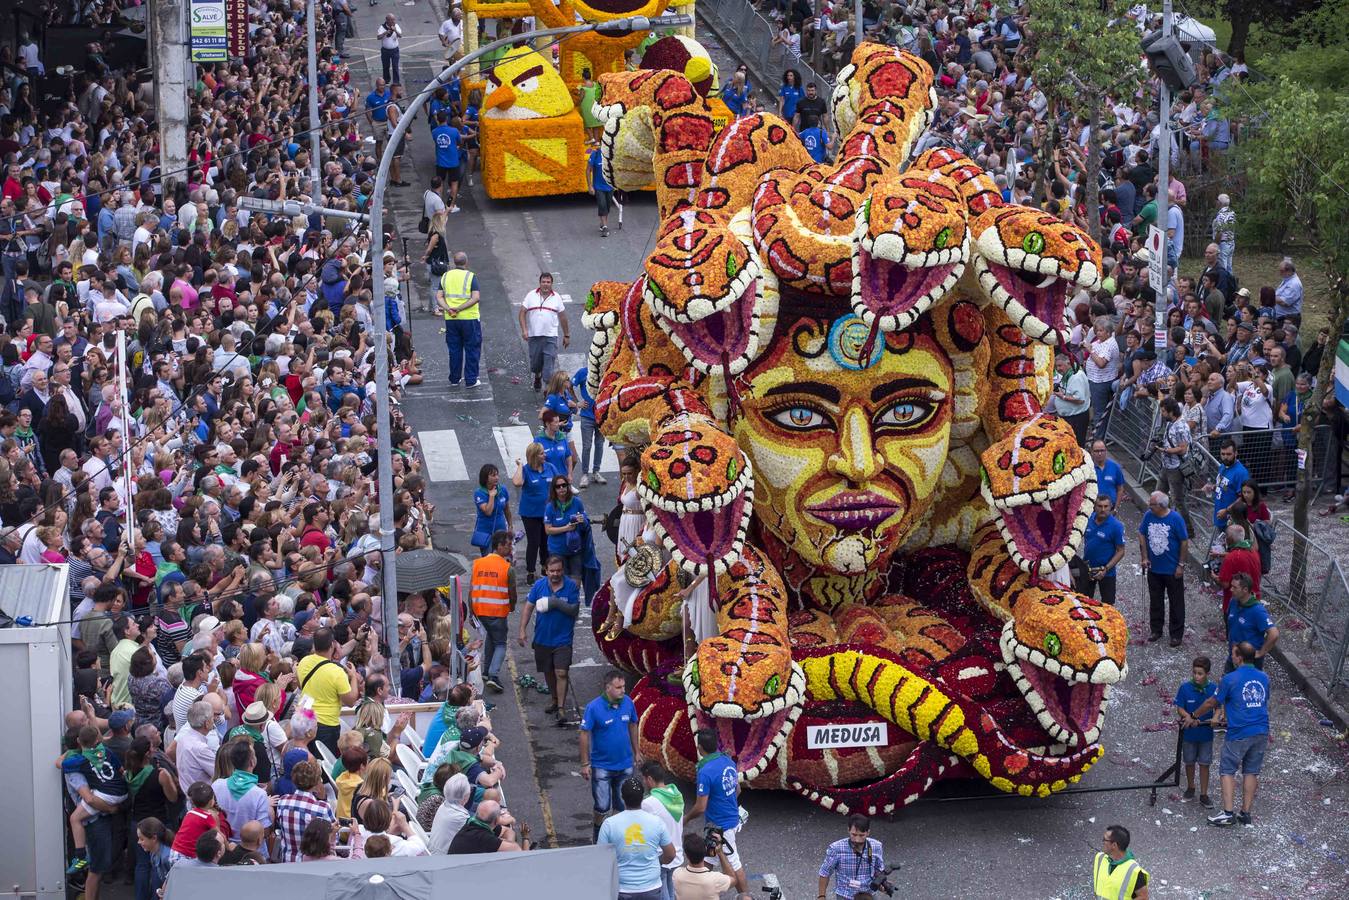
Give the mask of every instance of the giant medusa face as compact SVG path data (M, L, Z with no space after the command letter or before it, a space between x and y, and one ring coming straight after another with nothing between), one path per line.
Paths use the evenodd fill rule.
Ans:
M947 453L950 438L953 377L951 362L930 335L921 330L877 336L868 344L869 326L850 313L834 317L801 316L781 329L770 350L747 371L734 434L753 462L756 479L755 508L757 521L813 568L851 575L861 574L897 548L929 503Z

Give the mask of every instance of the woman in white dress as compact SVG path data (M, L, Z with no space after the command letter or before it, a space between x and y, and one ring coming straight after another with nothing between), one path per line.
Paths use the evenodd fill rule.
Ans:
M618 540L615 548L617 565L620 569L644 528L644 515L636 484L639 470L639 457L630 454L620 463L620 474L619 497L622 509L618 530Z

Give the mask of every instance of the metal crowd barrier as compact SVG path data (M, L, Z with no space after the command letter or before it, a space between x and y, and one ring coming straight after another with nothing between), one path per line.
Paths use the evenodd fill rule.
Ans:
M700 14L714 19L716 23L736 38L736 46L725 48L755 70L779 75L779 81L761 86L772 94L776 94L780 81L781 72L793 67L801 74L803 85L813 81L817 83L820 94L828 99L834 80L813 69L808 60L791 52L790 48L772 43L780 28L767 19L747 0L700 0L697 7ZM724 87L729 81L730 73L721 73L720 83Z
M1261 597L1271 606L1284 608L1285 614L1279 621L1281 635L1280 646L1307 651L1304 662L1313 667L1332 691L1342 681L1349 684L1349 671L1346 666L1349 649L1349 584L1343 564L1323 547L1282 519L1274 519L1275 539L1270 571L1261 577ZM1306 627L1294 626L1294 621Z

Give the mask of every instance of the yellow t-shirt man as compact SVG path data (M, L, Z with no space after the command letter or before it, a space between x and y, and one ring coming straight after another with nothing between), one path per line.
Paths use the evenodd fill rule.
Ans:
M318 724L333 727L340 725L341 697L349 692L351 688L347 673L342 665L318 654L310 654L300 661L296 668L297 681L303 685L302 693L312 698L314 714ZM331 661L332 665L323 665L308 678L317 665Z

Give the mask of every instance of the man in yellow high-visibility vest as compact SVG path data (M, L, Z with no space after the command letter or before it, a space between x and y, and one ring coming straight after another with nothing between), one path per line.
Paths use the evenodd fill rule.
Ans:
M480 314L480 294L474 273L468 269L467 255L461 251L454 254L454 267L443 275L436 293L437 308L443 316L445 324L445 337L449 359L449 385L457 388L462 377L464 385L468 388L476 387L479 379L479 364L482 342Z
M1095 896L1107 900L1149 900L1149 874L1137 861L1129 849L1130 837L1128 829L1121 825L1111 825L1104 830L1103 851L1096 853L1093 864L1093 888Z

